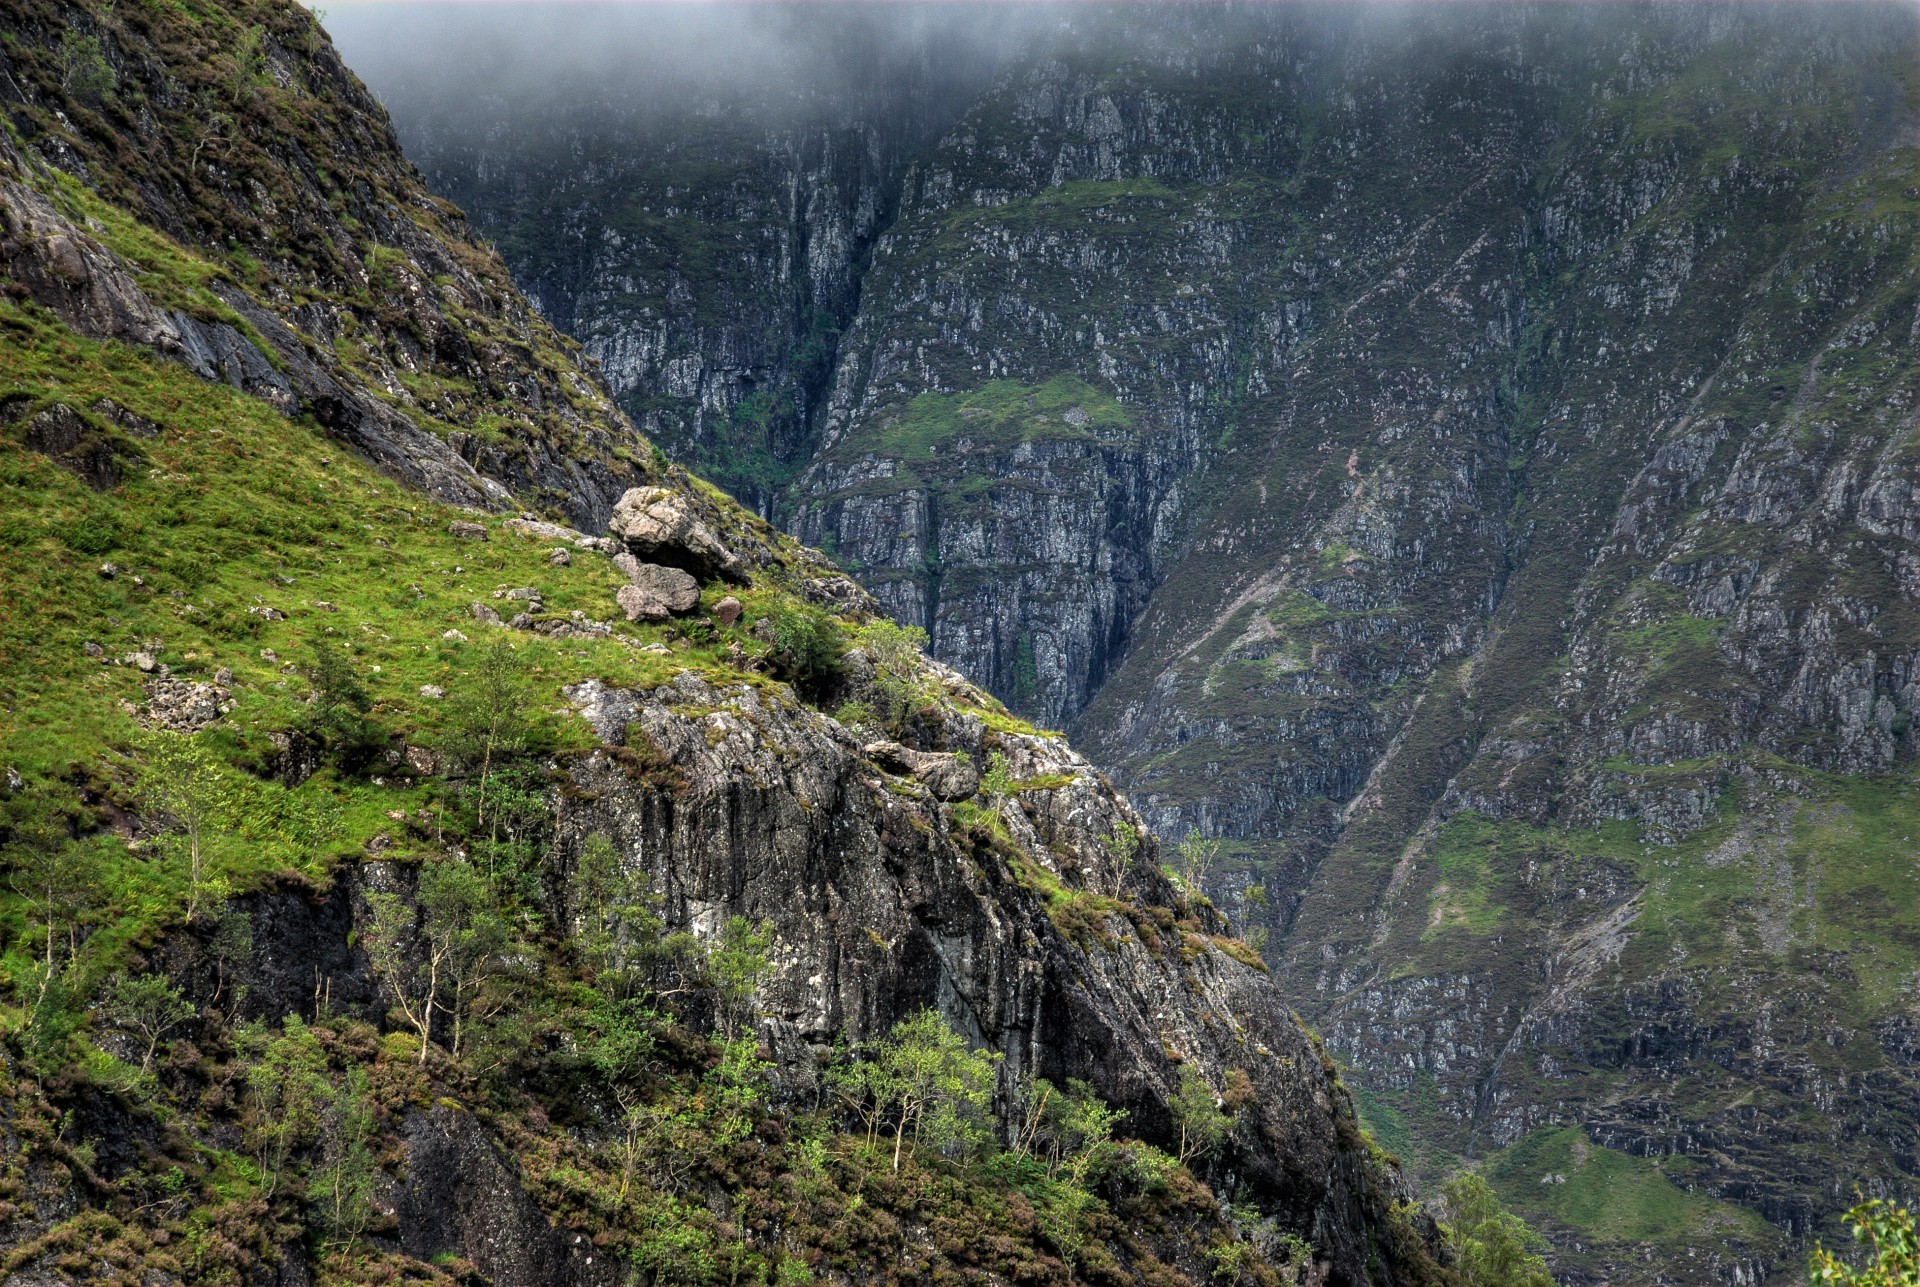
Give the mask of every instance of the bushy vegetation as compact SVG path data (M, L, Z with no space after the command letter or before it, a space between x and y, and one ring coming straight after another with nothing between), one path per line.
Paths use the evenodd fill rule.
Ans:
M1823 1246L1816 1244L1809 1265L1810 1280L1825 1287L1913 1287L1920 1282L1920 1241L1911 1209L1885 1199L1875 1199L1854 1205L1844 1215L1856 1243L1864 1244L1865 1255L1858 1265L1848 1263Z

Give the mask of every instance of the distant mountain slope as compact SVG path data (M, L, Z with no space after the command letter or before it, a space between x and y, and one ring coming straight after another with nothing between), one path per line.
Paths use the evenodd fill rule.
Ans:
M1659 6L1068 10L903 171L795 476L771 507L803 539L832 551L896 617L928 628L934 652L1034 718L1063 723L1128 787L1159 834L1220 837L1215 898L1272 933L1268 951L1293 1002L1354 1065L1376 1125L1425 1170L1486 1154L1506 1194L1555 1231L1564 1274L1601 1280L1742 1282L1793 1272L1797 1245L1851 1195L1920 1183L1912 1006L1920 965L1913 722L1920 703L1915 444L1916 18L1906 6ZM450 194L528 164L516 130L475 138L425 112L400 127ZM578 227L608 226L665 198L637 171L632 185L569 210ZM584 327L601 347L662 323L606 293ZM687 308L757 318L764 290L690 281ZM480 218L537 243L541 221L481 203ZM663 391L667 368L636 368L635 391ZM649 156L650 133L598 142Z
M825 560L655 454L447 203L427 195L372 101L299 6L207 0L102 7L14 4L0 39L0 1151L0 1284L266 1284L1215 1283L1448 1284L1439 1233L1362 1131L1336 1070L1218 911L1163 879L1137 814L1086 761L917 649Z

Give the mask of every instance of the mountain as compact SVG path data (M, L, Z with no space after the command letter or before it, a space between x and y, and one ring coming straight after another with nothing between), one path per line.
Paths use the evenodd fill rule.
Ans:
M929 631L933 652L1029 718L1062 726L1131 796L1159 837L1219 840L1206 888L1259 938L1283 992L1346 1066L1377 1135L1429 1179L1471 1158L1556 1243L1555 1270L1571 1281L1751 1283L1786 1276L1853 1191L1911 1193L1920 1174L1915 995L1920 965L1914 764L1920 595L1915 431L1916 15L1906 6L1076 7L992 47L992 76L924 146L903 130L873 149L874 212L827 274L854 307L819 353L731 385L683 382L711 344L696 315L775 335L796 354L810 332L764 270L687 276L634 265L726 255L742 227L707 211L758 190L769 244L848 191L816 166L706 183L818 145L810 124L690 147L681 117L595 126L585 110L521 113L513 94L395 98L401 134L432 185L463 203L618 377L617 396L679 457L720 450L706 425L759 423L758 388L801 389L769 470L729 485L852 573L891 615ZM348 50L374 83L432 83L431 47L386 55ZM593 165L576 166L548 144L561 119ZM913 98L912 61L886 82ZM526 247L571 246L565 267Z
M918 649L830 564L657 453L461 218L402 158L385 116L305 9L279 2L96 7L32 0L12 6L0 48L0 487L0 868L0 972L0 1279L3 1283L1451 1283L1450 1250L1358 1121L1338 1071L1220 912L1164 879L1140 818L1087 761Z

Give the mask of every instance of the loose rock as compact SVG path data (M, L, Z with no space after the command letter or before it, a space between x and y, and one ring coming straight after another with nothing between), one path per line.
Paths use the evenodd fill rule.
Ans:
M455 521L449 524L449 533L456 538L483 541L488 540L488 533L486 528L483 524L460 521Z
M721 625L729 628L735 625L744 611L744 605L736 598L730 595L724 597L714 604L712 614Z
M662 622L671 618L671 611L663 600L636 585L628 584L619 588L616 595L617 602L625 613L628 621Z
M743 582L746 573L742 561L693 513L686 498L664 487L642 487L628 490L617 505L608 528L611 534L624 542L629 550L643 560L681 569L703 579L720 577Z

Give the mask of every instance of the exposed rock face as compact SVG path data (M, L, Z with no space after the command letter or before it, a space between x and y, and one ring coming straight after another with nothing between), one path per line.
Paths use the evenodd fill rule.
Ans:
M1339 1282L1363 1280L1371 1205L1384 1197L1352 1151L1341 1096L1265 975L1229 956L1199 931L1114 912L1081 929L1063 929L1048 914L1043 893L1018 873L1024 860L1079 888L1105 876L1108 837L1126 809L1088 764L1055 739L988 735L976 718L950 711L934 733L945 753L885 744L871 757L836 724L787 697L748 687L723 689L688 674L647 694L586 683L571 698L608 746L644 736L680 776L678 791L636 785L615 755L596 753L575 765L565 829L608 836L665 898L668 918L710 935L736 913L774 923L776 975L759 1002L765 1036L793 1093L811 1092L819 1053L840 1037L878 1036L909 1012L933 1004L969 1039L1005 1055L1002 1076L1084 1077L1130 1113L1129 1126L1164 1142L1176 1134L1167 1105L1183 1059L1226 1084L1227 1068L1242 1068L1253 1083L1222 1169L1242 1177L1298 1227L1313 1227ZM961 795L990 736L1019 777L1067 783L1018 795L1001 809L1013 846L1004 849L958 830L943 799ZM1171 894L1145 859L1127 881L1145 904ZM890 768L913 775L890 790L881 775Z
M792 529L835 554L894 615L928 629L936 652L1027 713L1069 725L1168 838L1194 829L1229 842L1214 891L1230 907L1264 884L1282 987L1344 1054L1417 1161L1497 1151L1516 1177L1566 1123L1714 1209L1681 1215L1647 1245L1701 1277L1744 1282L1798 1258L1790 1242L1848 1200L1837 1175L1897 1186L1919 1170L1909 1030L1893 997L1912 985L1915 885L1886 855L1909 852L1920 627L1913 391L1913 220L1873 195L1910 188L1916 122L1904 96L1920 39L1911 15L1674 7L1629 18L1596 10L1471 12L1087 20L1008 67L900 177L896 213L879 231L789 498ZM1645 1247L1604 1247L1563 1219L1576 1205L1535 1175L1505 1189L1560 1240L1567 1274L1644 1279ZM464 196L457 144L443 123L423 155ZM747 295L721 283L686 306L739 312ZM610 301L590 323L605 346L623 329ZM486 153L507 170L515 147L495 134Z

